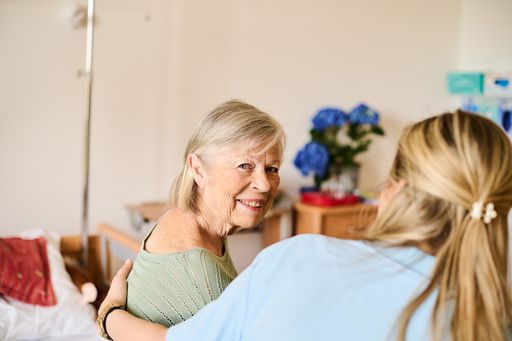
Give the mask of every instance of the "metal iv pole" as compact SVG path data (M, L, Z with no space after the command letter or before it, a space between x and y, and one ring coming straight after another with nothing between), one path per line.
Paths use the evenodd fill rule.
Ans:
M82 199L81 243L82 255L81 260L83 269L88 269L89 247L89 181L90 159L90 139L91 117L92 88L93 78L92 67L93 69L93 52L94 30L94 0L88 0L87 5L86 43L85 66L83 75L85 78L84 125L84 143L83 166Z

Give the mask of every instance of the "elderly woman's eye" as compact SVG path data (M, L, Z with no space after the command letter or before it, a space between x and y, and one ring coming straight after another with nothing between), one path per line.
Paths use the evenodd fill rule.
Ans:
M237 167L245 170L250 170L252 168L251 164L247 163L242 163L244 164L241 164Z
M275 174L278 174L279 172L279 168L275 167L267 167L267 172Z

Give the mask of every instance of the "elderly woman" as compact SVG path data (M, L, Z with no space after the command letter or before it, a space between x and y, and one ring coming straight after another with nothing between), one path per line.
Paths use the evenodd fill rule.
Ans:
M346 241L320 236L306 235L286 240L264 250L256 259L227 289L221 296L190 319L168 329L136 318L121 309L107 308L124 304L125 279L131 264L124 265L114 280L102 310L109 312L106 327L109 334L117 341L133 338L176 341L183 340L451 340L471 341L482 340L505 341L512 325L512 297L507 276L509 247L507 215L512 205L512 145L506 133L490 120L474 114L458 111L429 118L406 129L400 140L388 183L381 196L378 218L368 229L365 241Z
M165 212L145 239L128 280L127 310L138 317L167 326L172 326L188 319L204 306L218 297L237 274L230 257L225 238L239 229L255 227L262 220L274 200L280 180L279 175L284 139L282 128L273 118L251 105L238 101L229 101L218 106L202 120L188 142L181 170L172 188L170 198L170 208Z

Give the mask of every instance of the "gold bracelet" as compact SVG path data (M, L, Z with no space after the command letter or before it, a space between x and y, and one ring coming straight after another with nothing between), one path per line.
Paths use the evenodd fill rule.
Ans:
M98 316L96 322L98 327L100 331L101 337L108 340L112 340L112 339L108 334L106 328L106 319L109 314L113 311L119 309L125 310L125 309L124 305L114 304L116 303L112 303L107 305L98 313Z

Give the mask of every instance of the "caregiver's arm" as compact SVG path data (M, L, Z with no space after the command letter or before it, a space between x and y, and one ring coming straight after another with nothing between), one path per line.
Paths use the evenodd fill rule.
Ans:
M115 341L134 340L138 339L147 340L171 340L176 341L181 340L222 341L238 340L243 339L244 331L249 313L248 306L250 282L260 256L258 256L253 263L240 274L225 290L220 297L211 302L201 309L191 318L167 329L164 327L135 317L123 310L117 309L108 314L106 321L106 331ZM124 306L126 302L126 279L131 267L129 261L121 269L113 280L106 299L102 304L103 308L110 304ZM259 281L265 284L258 284L266 289L269 285L268 276ZM270 268L267 264L264 268Z
M137 340L141 339L158 340L165 340L167 328L161 325L153 323L140 319L121 309L111 310L106 317L104 324L107 334L114 340ZM102 312L108 305L125 306L126 304L127 283L126 281L132 266L131 261L126 261L125 263L117 273L113 279L107 295L100 307L99 311Z
M109 335L113 340L165 340L166 336L167 328L161 325L157 324L138 318L123 310L118 309L109 314L107 319L106 328Z

